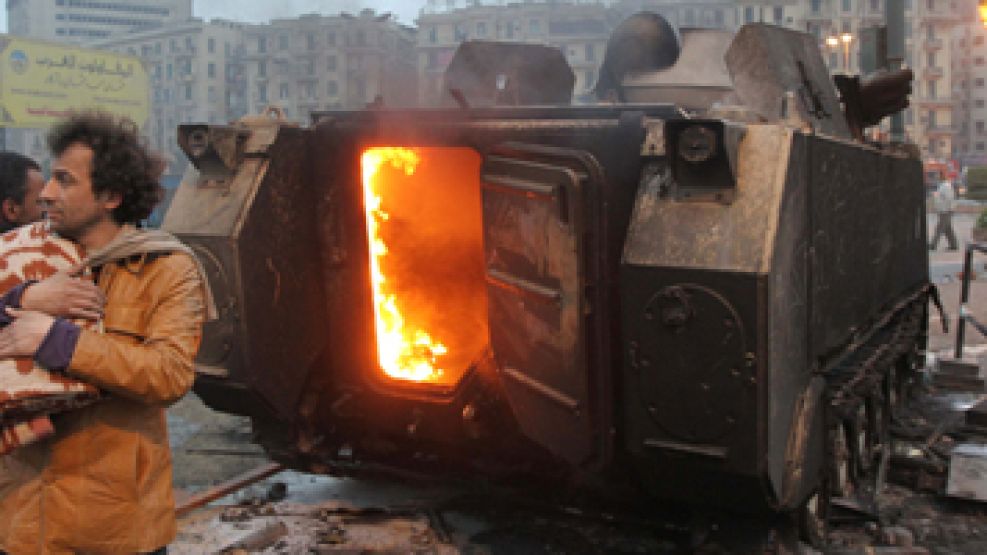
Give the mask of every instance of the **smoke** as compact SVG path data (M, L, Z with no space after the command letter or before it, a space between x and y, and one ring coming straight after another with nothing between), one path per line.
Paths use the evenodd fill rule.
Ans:
M417 15L422 3L394 0L283 0L279 2L270 2L266 0L194 0L194 14L205 19L217 18L258 23L268 22L272 19L296 17L303 14L313 13L332 15L344 12L355 14L366 8L374 9L379 13L390 12L397 16L402 23L411 24Z

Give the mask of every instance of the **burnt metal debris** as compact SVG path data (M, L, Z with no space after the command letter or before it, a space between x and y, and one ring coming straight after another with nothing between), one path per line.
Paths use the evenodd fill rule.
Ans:
M759 515L798 514L809 539L822 533L834 498L847 498L864 507L884 478L890 456L890 423L903 387L913 379L924 345L929 283L921 164L906 149L854 142L812 37L763 25L742 28L725 57L733 88L716 106L686 110L664 102L658 86L649 105L343 111L314 114L314 126L301 128L262 118L225 126L180 126L187 153L209 175L183 183L163 224L193 246L208 270L222 317L206 327L196 391L212 408L251 416L256 436L274 459L294 468L337 475L397 476L427 479L527 479L542 489L578 486L616 496L638 494ZM419 384L385 377L377 358L360 156L381 145L441 153L469 150L480 160L476 171L456 176L462 187L480 188L488 346L454 384Z

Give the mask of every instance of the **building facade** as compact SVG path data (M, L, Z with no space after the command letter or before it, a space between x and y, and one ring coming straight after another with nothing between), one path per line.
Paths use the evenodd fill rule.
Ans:
M418 60L419 98L422 106L435 106L449 102L448 94L442 90L444 73L460 43L470 39L516 41L551 45L561 49L575 74L576 80L574 92L576 98L585 97L595 84L609 34L614 25L613 14L603 2L567 2L563 0L552 2L445 2L440 0L428 3L418 20Z
M953 157L964 164L987 165L987 92L987 27L980 22L974 2L970 2L963 14L964 23L956 27L952 39L952 89L954 101L954 142Z
M164 154L169 162L168 174L180 175L186 164L185 157L177 146L176 133L177 124L191 122L224 123L238 118L246 113L245 79L242 62L244 50L243 41L245 25L221 20L204 21L189 20L183 22L135 32L89 44L93 47L138 56L143 60L150 80L151 106L150 116L143 129L153 148Z
M258 112L271 103L281 106L289 119L307 123L310 112L318 110L362 108L375 101L383 101L387 106L405 107L417 105L414 47L415 30L397 23L388 13L379 15L371 10L364 10L358 15L342 14L334 16L308 15L297 18L274 20L268 25L249 26L244 33L244 58L246 103L250 111Z
M113 0L109 1L79 0L7 0L8 30L10 34L42 39L81 44L107 39L134 31L189 20L192 16L192 0Z

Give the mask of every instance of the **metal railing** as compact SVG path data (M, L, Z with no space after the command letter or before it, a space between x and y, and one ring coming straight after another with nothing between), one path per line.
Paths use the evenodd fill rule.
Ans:
M973 252L987 253L987 243L971 242L966 245L962 278L960 303L957 328L956 343L954 357L958 360L962 358L965 335L965 325L968 321L981 335L987 337L987 326L976 319L968 307L972 270Z

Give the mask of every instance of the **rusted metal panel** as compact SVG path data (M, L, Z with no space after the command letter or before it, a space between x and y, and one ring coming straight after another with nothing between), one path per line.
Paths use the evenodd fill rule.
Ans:
M669 197L671 175L666 170L640 188L624 251L624 264L647 266L657 265L687 268L747 272L763 272L769 261L778 205L782 191L783 181L779 179L787 169L787 160L791 131L776 126L749 126L737 150L736 189L734 202L727 204L712 202L678 203Z
M789 116L784 110L798 110L801 120L812 122L813 127L825 135L849 139L850 132L825 63L820 53L817 39L812 35L766 24L747 24L739 30L726 55L726 61L734 86L734 92L739 98L741 104L754 110L767 121L777 123ZM799 102L786 107L784 100L788 91L796 91Z
M511 405L524 432L570 462L581 463L590 456L596 440L589 420L589 371L587 367L584 284L585 276L582 239L585 227L583 209L585 187L595 185L568 168L503 154L486 157L481 175L483 191L484 247L486 255L491 342Z

